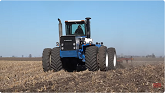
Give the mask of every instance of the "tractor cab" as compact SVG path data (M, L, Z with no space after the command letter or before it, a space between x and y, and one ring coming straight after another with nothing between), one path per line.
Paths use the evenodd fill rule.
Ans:
M71 20L65 21L65 27L66 35L62 35L62 24L60 19L58 19L59 21L59 43L57 42L56 44L60 46L61 51L69 51L82 49L83 45L82 47L83 44L88 45L90 42L90 46L91 45L93 41L90 37L90 21L88 21L92 18L87 18L89 17L85 18L87 20ZM78 57L78 56L75 52L75 56L71 56L72 57ZM65 57L62 54L64 53L61 53L61 57ZM70 55L71 54L66 55L70 57Z
M83 20L67 20L69 21L65 21L65 25L66 35L70 35L81 36L87 36L86 33L86 22Z

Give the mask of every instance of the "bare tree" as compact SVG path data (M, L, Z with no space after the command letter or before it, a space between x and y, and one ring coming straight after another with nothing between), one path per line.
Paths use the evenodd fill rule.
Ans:
M154 52L152 55L152 58L155 58Z
M31 56L33 55L29 54L29 58L33 57Z

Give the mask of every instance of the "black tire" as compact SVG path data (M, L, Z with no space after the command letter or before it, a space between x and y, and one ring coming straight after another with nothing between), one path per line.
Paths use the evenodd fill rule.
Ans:
M50 58L51 52L51 48L45 48L43 51L42 57L42 61L43 71L46 72L50 70L51 69L50 64Z
M97 57L98 47L94 46L88 46L90 47L86 47L85 54L85 64L86 68L90 71L97 71L98 69Z
M106 59L107 47L105 46L101 46L98 50L98 64L100 71L106 71L107 70L106 63Z
M51 56L51 68L54 69L52 70L56 72L61 70L63 67L62 66L62 62L60 56L60 48L58 47L56 47L52 49Z
M113 70L116 69L116 68L118 64L117 63L117 59L115 58L118 58L113 56L116 56L116 52L115 48L109 48L107 49L108 55L108 68L109 70ZM116 63L116 65L114 65L114 60Z

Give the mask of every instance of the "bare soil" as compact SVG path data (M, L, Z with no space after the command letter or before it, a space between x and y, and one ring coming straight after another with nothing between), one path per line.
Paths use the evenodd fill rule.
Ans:
M105 92L158 92L164 92L164 62L162 61L145 61L145 62L138 60L134 60L131 65L130 60L127 65L126 62L121 63L119 68L115 70L110 70L106 72L100 71L93 72L88 70L77 72L67 72L63 70L56 72L51 71L47 72L43 72L42 67L42 62L40 61L16 61L0 60L0 92ZM155 82L161 83L161 87L159 88L153 88L153 83L157 83Z
M31 57L33 58L25 57L0 57L0 60L15 61L42 61L42 58L40 57Z

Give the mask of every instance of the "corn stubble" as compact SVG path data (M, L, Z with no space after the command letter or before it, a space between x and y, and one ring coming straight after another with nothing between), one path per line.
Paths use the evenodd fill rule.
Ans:
M63 70L56 72L51 71L47 72L43 72L42 67L42 62L40 61L2 61L1 59L0 64L0 91L3 92L106 92L158 92L163 92L164 90L164 64L162 63L156 65L154 64L130 67L128 68L119 68L115 70L111 70L106 72L101 71L97 71L93 72L86 70L87 71L73 72L67 72ZM160 88L153 88L152 84L157 82L162 84Z

